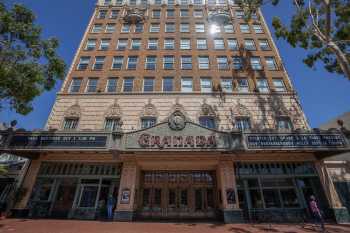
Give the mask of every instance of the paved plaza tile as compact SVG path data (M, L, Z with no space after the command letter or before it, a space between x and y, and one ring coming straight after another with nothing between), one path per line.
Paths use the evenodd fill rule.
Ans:
M211 223L185 222L131 222L133 223L115 222L87 221L63 220L43 220L21 219L7 219L3 220L0 220L0 233L257 233L266 232L281 233L300 233L321 232L320 229L310 224L298 225L256 224L233 224ZM328 233L350 233L350 225L327 225L326 228Z

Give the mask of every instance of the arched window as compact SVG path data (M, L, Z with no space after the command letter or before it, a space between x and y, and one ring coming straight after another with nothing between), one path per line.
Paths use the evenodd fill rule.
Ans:
M156 117L142 117L141 120L141 128L144 129L152 127L156 124Z

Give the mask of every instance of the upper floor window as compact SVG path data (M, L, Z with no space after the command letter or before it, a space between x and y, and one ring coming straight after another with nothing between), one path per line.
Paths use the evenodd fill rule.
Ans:
M260 49L264 51L269 50L271 50L270 46L267 39L259 39L259 45Z
M256 47L253 39L245 39L244 42L244 46L246 50L256 50Z
M174 64L175 60L174 56L164 56L163 59L163 68L166 69L174 69Z
M98 33L102 32L102 24L95 24L92 29L92 33Z
M210 78L201 78L200 80L201 92L206 93L208 93L212 92L212 82Z
M191 77L183 77L181 80L181 91L184 92L192 92L193 90L193 81Z
M128 58L127 69L131 70L135 70L137 66L138 61L138 57L136 56L129 56Z
M204 127L212 129L215 129L216 127L215 118L210 116L202 116L200 117L199 118L199 124Z
M170 18L175 16L175 11L172 9L167 9L167 17Z
M156 56L147 56L146 58L145 65L145 69L150 70L155 70L156 68Z
M63 128L65 130L73 130L77 129L78 124L79 120L79 118L66 118L64 119Z
M240 31L243 33L250 33L250 29L248 24L240 24Z
M263 33L263 29L261 25L259 24L253 24L253 30L254 30L256 34L260 34Z
M194 10L193 12L193 16L197 18L199 18L203 17L203 10Z
M134 50L139 50L141 47L141 39L132 39L131 44L131 49Z
M166 23L165 26L165 32L169 33L174 32L175 32L175 24L173 23Z
M175 4L175 0L167 0L167 2L169 6L173 6Z
M186 9L181 9L180 12L180 17L188 17L189 15L189 11Z
M144 129L152 127L156 124L156 118L154 117L143 117L141 120L141 128Z
M250 130L251 128L250 119L247 117L236 117L235 120L235 125L238 130L243 131Z
M95 49L96 48L96 44L97 40L95 39L88 39L86 45L85 50L89 50L90 51Z
M286 89L283 79L273 79L273 84L276 92L285 92L286 90Z
M116 19L117 18L119 14L119 10L111 10L110 17L110 19Z
M222 78L221 81L221 86L223 91L227 93L229 93L233 91L232 79L230 78Z
M130 31L130 24L123 24L121 30L122 33L129 33Z
M241 19L244 18L244 11L240 10L237 10L235 13L237 19Z
M137 0L129 0L129 3L131 6L135 6L137 4Z
M233 58L232 56L232 68L235 70L241 70L243 67L243 62L242 57L238 56L234 56Z
M150 25L149 32L156 33L160 32L160 24L157 24L153 23Z
M123 92L132 92L133 90L133 84L134 78L130 77L131 78L125 78L123 82Z
M277 65L275 60L274 57L265 57L265 59L268 71L269 70L277 70Z
M104 6L108 6L111 5L112 0L104 0Z
M155 0L154 3L155 1L155 5L161 5L162 4L162 0Z
M102 70L103 68L104 63L105 59L105 57L103 56L96 56L95 58L95 62L93 66L93 69L96 70Z
M120 69L118 70L122 69L123 63L123 61L124 57L122 56L115 56L114 58L113 56L112 69Z
M107 10L100 10L98 14L98 19L105 19L107 14Z
M148 40L148 49L153 50L157 50L158 48L158 39L152 39L154 38Z
M81 85L82 81L82 79L80 78L73 78L71 82L71 83L69 91L71 93L78 93L80 90Z
M225 56L219 56L218 58L217 56L217 61L218 69L221 70L225 70L229 69L228 60L229 59Z
M268 83L266 79L258 79L257 82L257 87L259 92L263 93L267 93L269 92L269 88Z
M212 24L210 27L210 32L211 34L220 33L221 31L220 26L218 25Z
M118 5L123 5L123 0L116 0L116 5L117 5L120 6Z
M95 92L97 91L98 79L96 78L89 78L88 80L87 89L86 87L86 92L90 93Z
M189 1L187 0L180 0L180 4L183 5L188 5Z
M109 48L110 43L110 39L101 39L100 48L100 50L108 50Z
M180 49L187 50L191 49L191 43L190 39L181 39L180 42Z
M83 56L82 58L81 56L77 69L79 70L83 70L87 69L88 66L90 61L90 56Z
M214 48L218 50L222 50L226 48L225 47L224 40L222 39L214 39Z
M232 50L237 51L239 48L237 39L227 39L228 47L231 51Z
M237 87L237 91L240 93L248 93L249 91L249 83L247 79L238 79L237 82L238 86Z
M171 50L175 48L175 40L173 39L166 38L164 41L164 49L168 49L168 50L170 49Z
M250 60L251 68L254 70L262 70L262 67L260 57L251 57Z
M143 32L143 24L139 23L138 22L135 26L135 31L136 33L140 33Z
M115 24L107 24L106 27L106 33L113 33L115 30Z
M201 23L196 23L195 26L195 32L197 32L201 33L205 32L205 25Z
M153 10L152 13L152 17L155 18L160 18L161 14L161 11L159 10Z
M153 92L154 90L154 78L144 78L143 87L143 91L146 92Z
M197 49L207 49L207 40L205 39L197 39Z
M107 131L113 131L117 130L120 126L121 125L120 123L120 119L118 118L106 118L105 121L105 125L104 129Z
M163 92L169 92L173 91L173 77L164 77L163 80Z
M180 26L180 32L190 32L190 25L187 23L181 23Z
M181 56L181 69L192 69L192 57L190 56Z
M110 79L109 77L107 81L106 92L110 93L114 93L117 92L117 87L118 79L114 77L111 77Z
M224 31L227 33L234 33L234 28L232 24L227 24L225 25L224 26Z
M276 122L276 126L277 130L292 130L293 128L293 126L291 121L289 117L277 117Z
M193 0L194 5L202 5L203 4L203 0Z
M117 50L125 50L127 47L128 43L128 39L118 39L117 46Z
M198 56L198 68L201 69L207 69L211 68L208 66L210 66L209 61L209 57L207 56Z

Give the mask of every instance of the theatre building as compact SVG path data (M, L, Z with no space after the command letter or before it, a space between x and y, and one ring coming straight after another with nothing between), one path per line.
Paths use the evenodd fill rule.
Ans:
M140 219L173 219L177 220L198 219L218 220L227 223L258 221L275 221L284 222L299 221L308 215L308 202L311 195L315 196L328 219L340 222L348 221L348 213L341 203L322 160L341 152L349 151L349 139L339 130L311 130L261 12L256 12L249 21L244 20L244 12L230 0L128 0L99 0L97 4L72 64L43 131L28 132L7 130L1 132L1 151L29 158L31 162L13 209L13 215L37 218L101 219L106 217L106 199L110 194L115 198L114 221L132 221Z

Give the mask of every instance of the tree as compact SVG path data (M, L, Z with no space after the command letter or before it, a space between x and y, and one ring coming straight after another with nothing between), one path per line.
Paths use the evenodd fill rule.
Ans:
M42 39L42 31L41 27L35 24L35 16L32 11L22 5L16 4L9 6L0 1L0 111L7 106L11 109L21 114L25 115L32 111L32 100L44 92L53 89L58 80L63 79L65 72L65 62L58 56L56 51L59 45L57 38Z
M285 39L292 47L300 47L308 51L307 57L303 60L306 65L310 67L314 67L317 61L323 62L325 69L330 72L335 72L343 75L350 80L350 0L291 0L295 7L295 11L289 26L284 25L279 17L274 17L272 24L275 30L276 37ZM238 5L243 8L246 13L246 19L250 20L252 14L260 7L265 4L279 5L280 0L237 0Z

